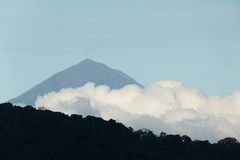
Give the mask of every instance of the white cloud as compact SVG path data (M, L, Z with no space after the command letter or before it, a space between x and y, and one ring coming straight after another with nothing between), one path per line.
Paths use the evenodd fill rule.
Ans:
M92 83L89 83L82 87L73 89L73 88L62 89L60 92L56 93L52 92L38 98L36 102L36 106L39 107L43 106L50 110L63 112L69 114L76 114L100 116L105 119L113 118L123 123L136 129L147 128L152 130L157 134L163 131L168 133L177 134L186 134L195 139L208 139L212 141L215 141L225 137L230 136L240 139L240 92L237 92L225 97L220 97L216 96L210 97L206 96L199 90L195 88L184 86L183 83L176 81L159 81L146 86L145 88L141 88L135 85L129 85L117 90L111 90L106 86L96 86Z

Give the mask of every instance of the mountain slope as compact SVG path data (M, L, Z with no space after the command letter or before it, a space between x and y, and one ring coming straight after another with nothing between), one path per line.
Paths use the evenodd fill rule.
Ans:
M97 85L106 85L110 87L112 89L118 89L124 87L125 85L132 84L136 84L140 86L142 86L133 79L119 70L113 69L101 63L99 63L89 59L86 59L78 64L71 67L65 70L55 74L46 80L19 96L9 101L10 102L17 104L18 103L35 105L34 104L38 96L41 96L52 91L57 92L64 88L74 88L79 87L87 83L88 82L93 82Z

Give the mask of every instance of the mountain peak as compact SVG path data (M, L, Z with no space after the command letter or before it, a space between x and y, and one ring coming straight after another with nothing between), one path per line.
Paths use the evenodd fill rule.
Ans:
M21 95L9 101L13 103L29 104L34 105L35 102L38 96L42 96L50 92L57 92L64 88L73 88L80 87L84 85L89 82L93 82L96 86L101 85L106 85L110 87L108 88L114 89L118 89L130 84L135 84L141 86L140 84L130 77L124 73L118 70L110 68L106 65L87 58L79 63L64 70L55 74L46 80L27 91Z
M102 65L107 67L105 64L95 61L91 59L87 58L88 59L85 59L77 64L75 65L77 66L81 65L82 66L91 66L91 65L95 66Z
M91 59L87 58L80 62L81 63L100 63L98 62L97 62Z

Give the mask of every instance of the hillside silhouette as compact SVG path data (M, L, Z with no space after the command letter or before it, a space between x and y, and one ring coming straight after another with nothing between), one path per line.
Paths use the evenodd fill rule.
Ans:
M112 119L106 121L100 118L89 116L83 118L81 115L73 115L69 116L62 113L41 109L36 109L31 106L27 106L23 108L18 106L14 106L10 103L0 104L0 160L45 160L49 159L54 160L137 160L186 160L240 160L240 143L235 139L229 137L221 140L217 143L212 144L207 141L191 140L189 136L169 135L165 133L160 133L156 135L151 131L146 129L136 131L131 128L128 128Z

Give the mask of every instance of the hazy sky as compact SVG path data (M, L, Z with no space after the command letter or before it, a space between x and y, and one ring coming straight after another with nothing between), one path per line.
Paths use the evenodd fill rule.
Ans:
M0 86L0 102L5 101L18 95L37 84L51 75L87 58L102 62L114 68L122 70L144 85L156 80L163 80L167 79L183 81L187 85L200 88L208 95L225 95L240 89L240 0L139 0L90 0L86 1L78 0L8 0L0 2L0 73L1 77Z

